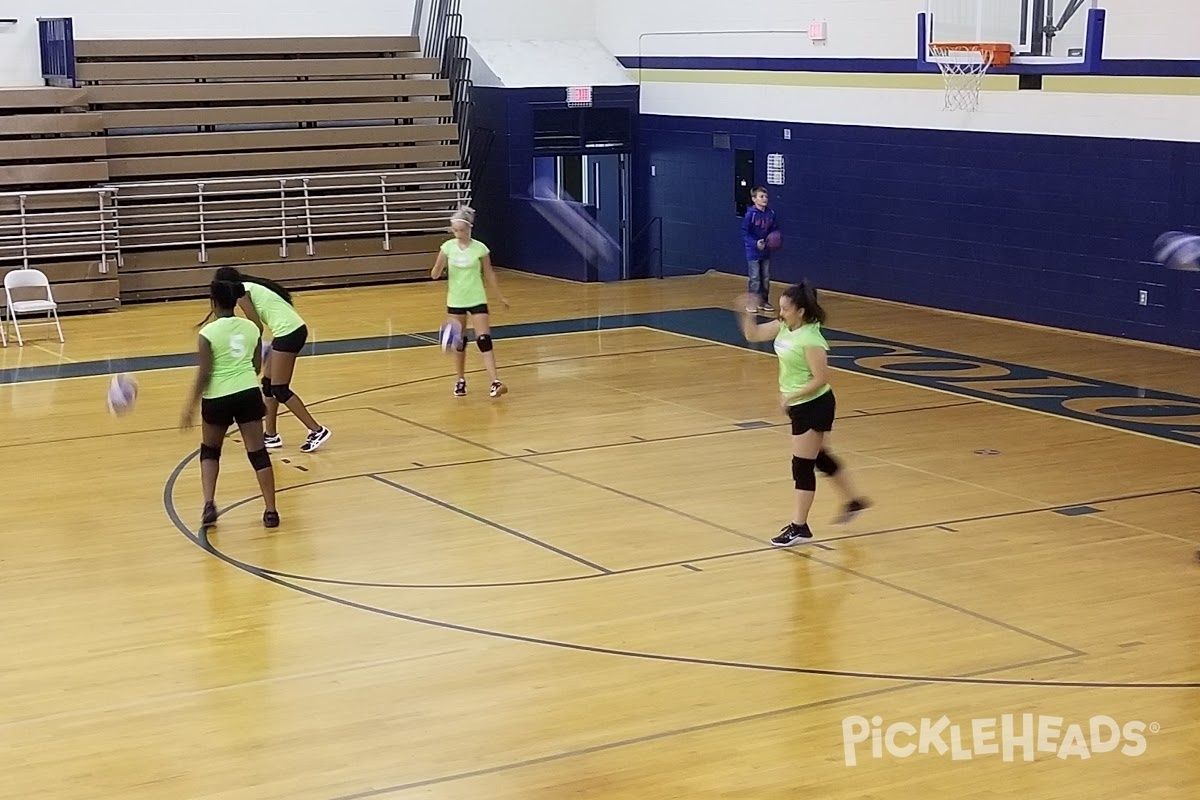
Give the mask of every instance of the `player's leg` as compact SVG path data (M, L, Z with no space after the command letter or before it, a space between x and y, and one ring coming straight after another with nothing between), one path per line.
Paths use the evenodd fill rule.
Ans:
M264 502L263 522L265 527L270 528L278 527L280 521L276 505L276 487L272 463L267 448L258 444L263 441L263 418L265 414L265 404L256 392L245 392L235 396L237 400L235 419L244 442L248 459L254 471Z
M491 383L489 392L492 397L498 397L507 393L508 389L499 379L490 327L490 321L487 306L483 305L472 309L471 314L472 326L475 332L476 342L482 356Z
M466 379L465 374L466 350L468 339L467 322L468 318L467 309L461 308L447 307L448 318L458 324L461 335L455 350L456 381L453 395L461 397L466 395Z

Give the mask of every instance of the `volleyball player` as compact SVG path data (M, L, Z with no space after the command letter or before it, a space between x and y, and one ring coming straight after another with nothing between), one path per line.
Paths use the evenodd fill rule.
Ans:
M262 391L266 400L265 444L269 449L282 447L283 441L277 430L277 418L280 404L285 405L308 430L306 441L298 448L305 453L315 452L330 438L331 432L316 421L303 402L290 388L296 360L307 341L308 331L305 322L295 310L290 292L273 281L241 273L233 267L221 267L215 274L217 280L241 283L246 292L237 304L248 319L262 331L264 327L269 328L273 337L263 370Z
M501 292L491 261L489 248L483 243L473 238L472 233L475 211L468 207L462 207L451 217L451 230L454 236L441 247L431 274L432 280L438 280L444 272L448 272L447 314L459 324L463 333L456 352L457 378L453 394L460 397L466 395L465 365L467 341L466 328L468 316L475 333L475 339L491 381L490 396L498 397L508 393L507 387L499 380L490 329L487 287L491 289L507 310L510 304Z
M229 427L234 423L238 425L265 504L263 523L266 528L278 527L280 520L276 507L274 474L269 454L264 444L263 420L266 410L259 389L257 374L261 363L261 333L251 321L236 316L235 308L244 291L241 284L214 280L210 285L211 321L204 324L199 333L199 366L195 382L181 417L181 428L193 428L196 405L200 406L203 425L199 459L204 500L202 525L206 527L216 523L218 514L215 502L215 493L222 447Z
M827 316L818 301L816 290L803 282L786 290L780 298L778 320L759 324L750 309L757 296L747 295L737 307L743 334L749 342L773 341L779 364L780 405L791 421L792 456L791 464L796 493L793 519L771 541L775 546L785 547L813 537L807 518L815 495L815 469L832 478L843 496L845 505L838 522L847 522L870 505L868 501L857 494L844 468L825 448L825 438L833 428L837 401L828 380L827 343L820 329Z

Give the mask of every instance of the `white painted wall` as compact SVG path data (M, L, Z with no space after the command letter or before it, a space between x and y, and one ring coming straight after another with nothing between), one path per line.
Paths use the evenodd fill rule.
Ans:
M0 86L41 86L37 25L37 17L73 17L77 39L141 38L194 38L343 35L405 35L410 34L414 0L338 0L333 4L324 0L115 0L6 0L0 7L0 16L19 18L18 26L0 26Z
M1104 83L1093 83L1088 93L984 91L981 110L971 114L942 111L943 90L747 85L703 80L703 73L690 76L692 82L644 82L642 92L642 111L656 114L935 129L953 129L1200 141L1200 96L1183 94L1144 94L1104 93ZM724 0L597 0L597 36L618 56L753 56L847 58L915 58L916 14L927 8L927 0L762 0L752 19ZM1200 3L1193 0L1141 0L1137 3L1102 0L1100 6L1107 9L1106 59L1200 59ZM828 44L815 44L807 38L808 23L816 19L828 22ZM974 5L980 0L933 0ZM1020 0L983 0L987 2L1016 2Z
M788 57L908 57L915 53L916 12L924 7L924 0L756 0L754 4L724 0L597 0L596 31L601 42L617 56L656 55L761 56ZM829 36L826 44L812 44L806 33L810 21L827 21Z
M980 109L972 113L943 111L944 91L932 90L730 85L697 83L643 83L641 91L642 112L668 115L767 120L793 124L798 122L903 128L1047 134L1182 141L1200 141L1200 96L1171 96L1015 91L982 92Z
M752 6L727 0L596 0L596 37L617 56L654 55L701 55L856 58L907 58L915 56L916 15L933 4L947 18L958 5L976 6L981 0L757 0ZM1200 3L1190 0L1100 0L1100 7L1107 9L1106 57L1116 59L1200 59ZM999 20L1012 17L1021 0L982 0L987 16ZM775 33L771 31L806 31L810 21L828 22L828 42L814 45L804 34ZM1068 28L1083 24L1082 10Z
M562 40L472 40L473 57L472 78L476 86L533 87L560 86L597 86L628 85L634 82L630 74L600 43L593 39Z
M472 40L574 40L595 38L596 0L461 0L461 11L464 22L464 33Z

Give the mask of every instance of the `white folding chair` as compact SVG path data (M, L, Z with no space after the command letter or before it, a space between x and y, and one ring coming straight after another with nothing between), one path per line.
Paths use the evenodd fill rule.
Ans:
M17 316L46 313L46 322L31 322L26 325L52 325L56 328L60 343L65 342L57 312L57 305L53 297L49 281L45 274L35 269L16 269L7 273L4 278L6 306L3 329L6 334L10 321L15 331L18 344L23 346L23 339ZM20 292L23 298L19 299L14 297L14 291Z

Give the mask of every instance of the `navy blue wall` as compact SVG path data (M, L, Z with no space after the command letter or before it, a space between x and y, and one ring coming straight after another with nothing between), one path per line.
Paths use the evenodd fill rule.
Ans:
M1151 264L1153 240L1165 230L1200 227L1200 144L1153 141L758 122L642 115L636 171L640 185L636 224L663 217L665 274L688 274L713 269L745 274L733 194L733 149L756 149L760 183L765 183L766 154L776 152L786 155L786 185L769 187L784 231L784 249L774 258L773 279L786 282L808 276L826 289L1087 331L1200 348L1200 275L1168 271ZM713 133L731 133L730 150L714 148ZM1138 306L1138 289L1149 291L1149 306Z
M566 87L524 88L476 87L472 89L473 109L473 197L477 212L477 236L492 249L495 263L545 275L583 281L597 279L595 271L533 207L529 189L534 177L533 110L538 107L565 107ZM594 87L593 102L594 107L627 107L636 118L639 100L639 86Z

